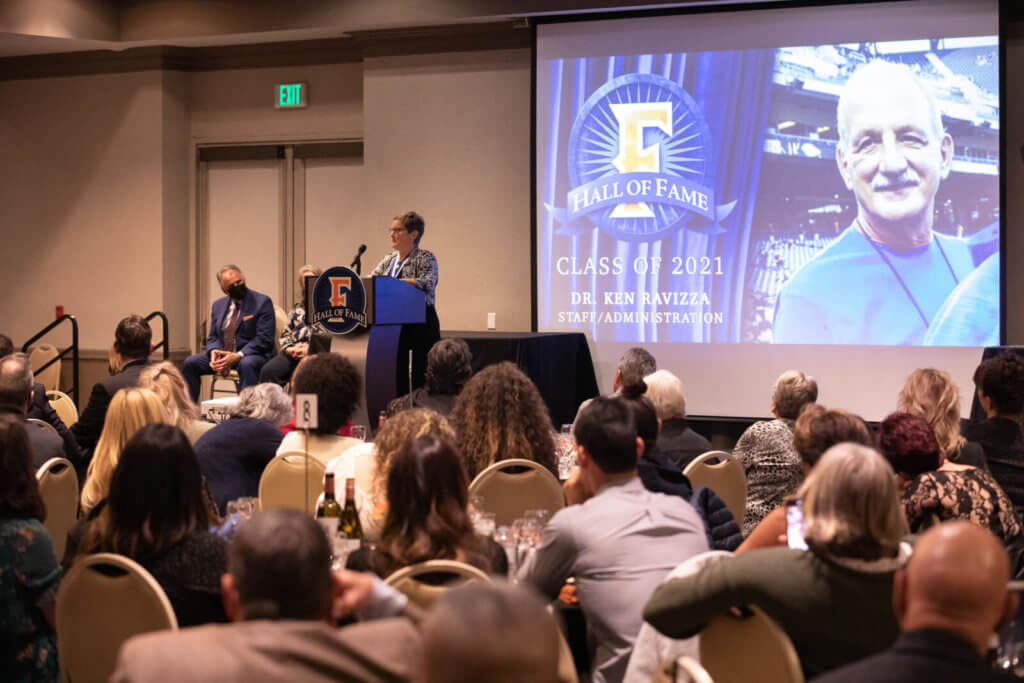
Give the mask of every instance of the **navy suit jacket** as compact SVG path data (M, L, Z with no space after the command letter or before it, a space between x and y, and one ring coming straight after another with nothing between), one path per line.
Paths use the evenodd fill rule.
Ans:
M242 301L240 316L236 330L235 341L235 350L246 356L260 356L268 359L274 354L274 338L276 322L273 304L270 298L250 289ZM215 349L223 350L224 322L230 298L222 297L214 302L212 307L210 332L206 344L207 353Z

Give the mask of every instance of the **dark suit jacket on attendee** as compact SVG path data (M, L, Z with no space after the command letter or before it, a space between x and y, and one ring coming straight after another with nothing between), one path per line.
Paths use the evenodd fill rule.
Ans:
M1024 434L1020 423L1008 418L996 417L967 425L963 431L963 436L970 442L977 442L983 450L990 472L1009 497L1020 516L1024 511Z
M896 642L887 650L812 679L814 683L861 683L867 681L874 683L990 683L1020 681L1010 673L997 671L988 666L971 644L950 633L937 630L920 630L902 633Z
M235 351L240 352L245 356L260 356L268 359L274 354L274 340L276 321L272 300L265 295L249 289L241 304L241 308L235 335ZM216 349L224 350L224 323L230 300L229 297L222 297L212 304L210 327L210 332L206 342L206 352Z
M284 435L268 421L249 417L234 417L208 430L195 444L194 449L212 497L223 515L227 502L242 497L257 496L260 477L266 465L274 457Z
M322 683L348 681L365 683L410 681L422 669L422 647L419 633L409 620L396 618L365 622L339 629L320 621L253 621L147 634L131 638L121 647L115 671L110 679L111 683L204 683L211 680L220 683L294 683Z
M37 469L48 460L58 457L64 457L64 445L60 437L50 431L42 425L25 420L24 422L32 454L32 466ZM9 412L21 418L20 413L0 409L0 413Z
M689 427L685 418L675 418L663 421L655 446L653 450L667 456L681 469L698 456L712 449L709 441Z
M41 383L34 383L32 402L29 407L26 417L43 420L55 428L63 442L64 457L74 464L79 464L81 457L81 452L74 436L52 407L46 395L46 389Z
M138 386L140 373L148 363L148 359L137 359L126 362L120 372L94 385L88 403L75 424L70 429L86 459L90 458L102 432L107 410L114 394L122 388Z

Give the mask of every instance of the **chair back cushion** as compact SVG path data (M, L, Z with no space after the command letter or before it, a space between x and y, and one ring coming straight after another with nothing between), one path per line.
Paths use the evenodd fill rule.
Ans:
M491 580L484 572L468 564L451 560L431 560L402 568L388 576L385 582L406 595L412 603L425 609L430 607L445 592L463 584L478 581L487 581ZM441 583L425 583L418 578L429 574L432 578L439 575L448 575L452 579Z
M57 560L63 561L68 531L75 525L78 515L78 504L79 500L78 477L72 464L66 458L50 458L36 472L40 493L45 503L47 515L44 525L49 533Z
M68 395L61 391L57 390L48 390L46 395L51 406L67 427L70 427L78 421L78 411L73 401Z
M303 452L285 452L274 457L267 465L260 478L258 493L261 509L289 508L303 511L309 514L315 513L315 503L323 487L322 483L325 472L325 465L314 457L309 457L307 469L306 456Z
M535 462L524 459L510 459L497 462L478 474L469 487L470 496L482 496L484 510L495 514L495 525L509 525L516 519L522 517L527 509L547 509L552 515L565 505L564 493L560 483L547 469Z
M39 369L52 359L57 358L59 354L58 348L50 344L38 344L32 348L29 354L29 363L33 370L35 382L42 384L47 391L59 389L61 361L57 361L42 370Z
M804 679L798 656L788 636L778 624L758 608L751 606L749 616L737 617L728 612L721 614L709 623L700 633L700 656L701 664L716 683L746 683L750 681L773 681L779 683L803 683ZM742 644L742 656L738 656L738 644Z
M746 501L746 478L742 463L726 451L710 451L699 456L688 464L683 471L690 481L695 490L699 485L710 489L726 504L735 519L739 522L743 521ZM714 465L707 461L719 461Z

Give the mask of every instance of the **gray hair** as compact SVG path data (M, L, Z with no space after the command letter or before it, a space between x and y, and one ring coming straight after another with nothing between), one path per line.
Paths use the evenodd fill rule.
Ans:
M804 404L813 403L817 400L818 392L818 387L815 379L797 370L787 370L778 377L774 385L772 400L775 405L775 412L778 417L786 419L797 419Z
M844 146L849 143L846 125L847 111L851 99L857 95L858 91L865 89L872 90L881 82L892 82L901 79L908 80L922 95L928 106L932 131L936 137L941 139L945 132L942 124L941 111L934 96L907 65L877 59L859 67L848 80L840 95L837 107L837 129L839 137L839 144Z
M684 417L686 413L686 407L681 380L668 370L659 370L643 378L647 386L646 395L654 405L659 419L664 420Z
M4 357L0 362L0 404L17 407L23 409L30 398L34 384L34 378L28 355L21 352L16 352Z
M620 374L620 380L622 385L638 384L641 379L657 370L656 361L652 354L642 347L632 347L625 352L618 363L618 370Z
M231 270L237 271L239 274L244 276L240 267L234 264L224 264L217 272L217 280L219 285L221 282L221 277L224 272Z
M279 385L272 383L263 383L243 389L239 397L239 402L231 409L231 416L248 417L265 420L279 427L291 420L292 410L292 404L290 398Z

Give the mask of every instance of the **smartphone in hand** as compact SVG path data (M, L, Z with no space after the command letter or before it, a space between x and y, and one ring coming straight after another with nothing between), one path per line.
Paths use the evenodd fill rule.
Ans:
M809 550L804 537L805 527L801 501L798 500L787 503L786 511L787 529L787 544L789 548L803 550Z

